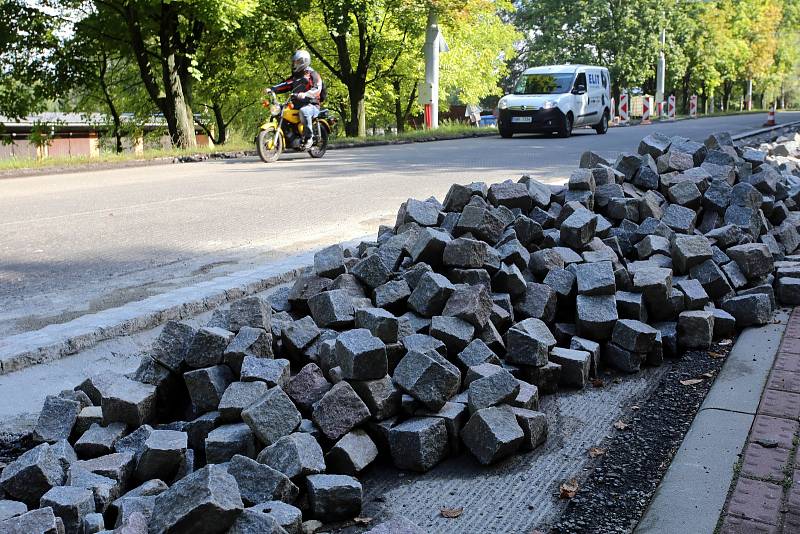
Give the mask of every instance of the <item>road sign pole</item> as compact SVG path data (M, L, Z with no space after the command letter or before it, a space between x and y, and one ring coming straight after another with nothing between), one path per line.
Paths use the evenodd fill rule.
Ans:
M438 22L438 16L432 7L429 11L424 51L425 59L425 81L431 92L430 97L428 127L432 129L438 128L438 102L439 68L439 55L440 51L439 42L440 36Z

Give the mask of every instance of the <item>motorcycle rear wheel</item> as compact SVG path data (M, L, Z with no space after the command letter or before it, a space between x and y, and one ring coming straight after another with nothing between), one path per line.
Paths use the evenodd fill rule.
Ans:
M258 154L261 160L266 163L271 163L278 160L284 149L283 135L278 135L276 141L276 132L275 127L260 131L257 137L257 141L256 146Z
M312 158L322 158L327 151L329 134L328 129L324 125L320 125L320 131L314 144L308 152Z

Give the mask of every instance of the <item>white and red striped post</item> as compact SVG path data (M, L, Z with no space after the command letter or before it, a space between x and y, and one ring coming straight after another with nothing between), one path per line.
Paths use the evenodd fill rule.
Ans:
M765 127L774 126L776 125L775 114L775 107L774 103L773 103L769 110L768 114L768 118L767 121L762 125Z
M698 99L697 95L691 95L689 105L689 114L691 118L697 118L697 107Z
M651 124L652 97L648 96L644 96L642 103L642 119L640 123L642 125L647 125Z
M627 123L629 119L629 102L627 93L622 93L620 96L619 109L619 113L620 121Z
M675 120L676 110L676 99L674 95L670 95L668 101L668 120Z

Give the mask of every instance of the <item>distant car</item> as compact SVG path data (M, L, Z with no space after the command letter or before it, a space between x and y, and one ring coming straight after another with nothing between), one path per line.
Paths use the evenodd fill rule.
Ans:
M523 72L516 84L513 93L503 96L498 103L498 126L501 137L510 138L516 133L556 133L561 137L569 137L575 126L592 126L600 135L607 132L611 107L610 86L611 82L608 70L604 67L583 65L554 65L529 68Z

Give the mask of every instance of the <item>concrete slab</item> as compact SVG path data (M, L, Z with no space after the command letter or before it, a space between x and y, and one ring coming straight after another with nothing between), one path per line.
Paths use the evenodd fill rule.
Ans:
M724 505L733 475L733 470L748 434L753 420L752 415L714 409L706 409L699 412L636 530L635 534L712 534Z
M790 314L782 310L777 313L775 319L777 323L755 328L745 329L738 338L711 390L700 409L716 409L755 414L779 345Z

